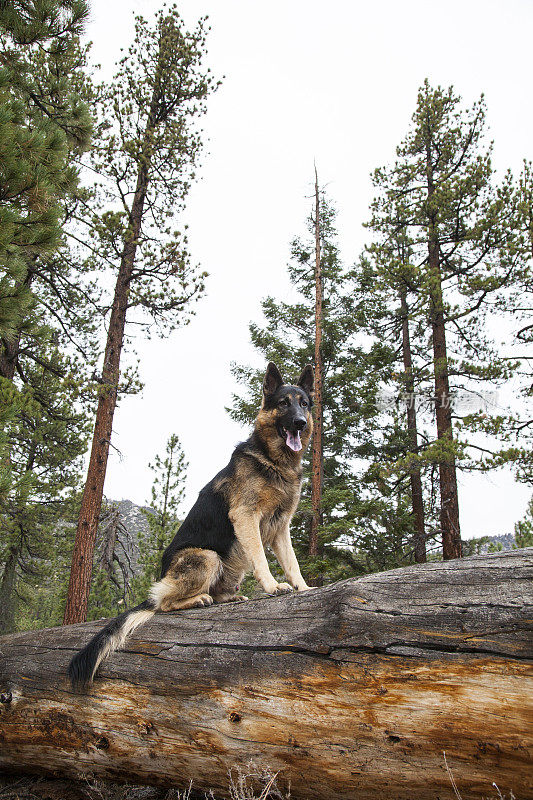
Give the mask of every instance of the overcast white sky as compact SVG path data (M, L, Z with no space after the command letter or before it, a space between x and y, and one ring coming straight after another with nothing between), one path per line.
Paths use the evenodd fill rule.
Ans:
M406 133L420 84L427 76L432 84L452 85L468 104L485 93L496 168L519 171L523 157L533 158L533 115L531 99L533 5L530 0L448 0L444 3L425 0L328 0L182 0L177 6L191 28L199 16L208 14L212 28L208 41L209 64L217 76L226 75L222 86L212 99L203 125L207 141L200 182L191 191L186 215L192 256L211 274L194 322L165 341L137 342L145 388L142 395L123 400L115 416L115 444L123 454L122 461L112 450L105 489L108 498L148 501L152 477L146 463L163 449L170 432L178 433L190 464L187 497L183 510L187 510L200 488L226 463L234 444L248 435L224 412L234 388L229 362L262 363L249 344L248 322L260 319L260 300L267 294L285 298L289 290L286 272L290 240L300 231L310 206L313 159L339 210L338 227L343 255L348 263L355 259L365 240L364 223L372 195L370 171L394 158L394 149ZM461 520L463 537L511 532L515 521L523 516L531 491L515 483L508 471L485 477L461 477ZM151 0L92 0L92 14L87 33L94 43L93 55L107 77L132 37L134 12L150 17L160 4Z

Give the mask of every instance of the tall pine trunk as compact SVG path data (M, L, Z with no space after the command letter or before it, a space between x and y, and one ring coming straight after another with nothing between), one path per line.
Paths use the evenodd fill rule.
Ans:
M0 376L9 380L13 380L17 366L22 336L22 331L19 323L16 328L13 336L9 339L2 338L0 342ZM29 268L25 277L17 286L17 291L29 291L34 277L33 271Z
M17 541L9 547L6 561L0 582L0 635L14 631L16 626L15 621L17 606L17 567L23 551L23 539L24 535L22 517L27 500L27 495L23 487L16 501L14 519L18 520L16 529L20 528L20 533L17 537ZM30 476L34 467L37 448L37 443L34 439L30 444L25 469L26 476Z
M16 586L16 571L18 559L20 555L20 550L17 546L13 545L9 549L7 558L0 582L0 635L12 632L15 628L16 598L15 590Z
M407 423L410 449L412 453L418 452L418 438L414 378L412 364L412 356L409 327L409 311L407 303L407 293L404 286L400 290L402 326L402 351L404 368L407 414ZM423 494L420 467L412 466L410 470L410 479L413 513L415 524L414 548L415 562L420 563L426 562L426 547L425 524Z
M320 203L317 172L315 166L315 351L314 355L315 367L314 398L314 424L312 450L312 481L311 504L312 509L311 526L309 542L309 556L318 556L318 537L322 514L321 502L322 498L323 472L323 444L322 440L323 416L322 396L323 392L323 370L321 345L322 337L323 313L323 290L321 264L321 244Z
M0 362L0 376L8 380L13 380L20 347L20 334L18 331L13 339L2 339L1 343Z
M13 545L9 548L8 553L0 581L0 635L12 632L15 628L16 602L17 565L21 552L21 547ZM19 356L21 339L21 331L19 327L11 339L2 339L0 343L0 376L5 379L13 381ZM9 448L4 456L7 467L11 460ZM29 288L31 281L30 273L28 273L23 283Z
M439 244L435 218L431 208L434 191L431 144L429 141L426 148L426 162L428 185L428 205L430 209L430 223L428 227L428 258L431 286L430 293L436 420L438 439L449 452L443 456L439 464L439 477L441 506L440 514L443 554L444 560L462 557L462 551L460 531L458 495L455 458L451 449L453 444L453 435L446 338Z
M451 445L453 441L450 394L447 367L447 355L443 309L433 302L432 320L436 419L438 439L446 445ZM460 530L458 496L455 457L452 452L439 463L439 477L441 502L440 521L442 536L443 556L444 560L462 557L462 552Z
M123 344L131 280L141 228L145 201L148 187L152 137L156 122L156 111L159 100L159 88L156 80L146 128L144 132L142 154L140 159L135 193L117 279L108 332L88 473L82 499L72 558L71 570L63 624L70 624L86 620L97 528L100 514L120 376L120 360Z

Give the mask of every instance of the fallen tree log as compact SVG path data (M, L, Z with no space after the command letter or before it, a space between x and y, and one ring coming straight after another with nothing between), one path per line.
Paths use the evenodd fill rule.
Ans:
M97 622L0 637L0 769L74 777L82 776L182 788L192 779L196 787L227 795L228 769L266 769L278 774L278 786L290 786L293 800L319 798L420 800L452 797L443 751L463 799L494 796L493 780L504 795L512 791L518 800L533 798L531 759L533 752L532 596L533 548L416 566L341 582L305 593L158 615L104 665L88 695L74 693L64 676L69 659L102 625Z

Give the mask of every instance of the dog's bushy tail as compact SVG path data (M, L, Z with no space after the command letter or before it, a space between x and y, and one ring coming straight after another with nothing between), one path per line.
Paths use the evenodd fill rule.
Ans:
M149 620L157 610L157 601L149 599L124 612L110 622L91 639L87 645L71 659L68 669L68 673L73 689L83 689L90 685L101 662L113 652L123 646L126 640L136 628Z

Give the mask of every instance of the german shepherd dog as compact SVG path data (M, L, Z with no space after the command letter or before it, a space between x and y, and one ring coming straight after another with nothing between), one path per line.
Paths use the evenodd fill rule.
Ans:
M269 363L263 383L263 399L251 437L236 447L228 465L202 489L195 503L162 557L161 579L151 587L148 599L112 620L71 660L68 671L73 686L83 688L91 683L101 662L124 644L128 636L157 611L168 612L225 602L248 599L236 594L244 574L251 569L264 590L271 595L309 589L302 575L291 543L289 525L300 499L302 456L310 440L313 426L311 412L314 378L312 365L306 366L295 385L285 384L276 365ZM290 583L278 583L271 574L265 554L264 546L270 546Z

